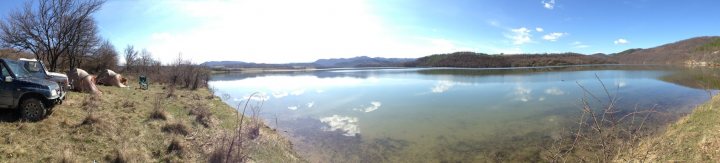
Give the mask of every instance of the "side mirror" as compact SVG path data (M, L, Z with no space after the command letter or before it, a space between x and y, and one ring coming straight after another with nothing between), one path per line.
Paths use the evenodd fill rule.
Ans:
M13 80L14 79L10 76L5 76L5 77L4 81L7 82L12 82Z

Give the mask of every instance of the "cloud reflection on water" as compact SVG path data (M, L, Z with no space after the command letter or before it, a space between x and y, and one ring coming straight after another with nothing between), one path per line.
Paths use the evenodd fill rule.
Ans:
M232 100L237 101L244 101L248 99L248 98L253 101L267 101L271 98L264 93L258 93L251 97L249 96L251 95L246 95L241 98L242 99L235 98Z
M372 101L370 106L363 108L356 108L352 110L367 112L365 113L370 112L371 112L376 110L380 108L379 107L383 104L381 102L377 101Z
M616 81L616 83L617 87L621 88L626 86L628 84L624 81Z
M448 90L454 86L455 84L453 82L445 80L442 80L435 84L433 88L431 88L431 91L434 93L442 93Z
M525 102L529 101L532 97L531 96L532 89L526 88L522 86L519 86L515 87L514 93L516 96L518 100Z
M327 131L334 131L338 130L344 132L344 134L342 135L349 136L355 136L360 133L359 127L357 123L358 123L358 118L356 117L335 115L328 117L320 118L320 121L327 124L329 126L327 127L323 127L322 130Z
M273 97L278 99L289 95L289 93L285 92L273 92L272 95Z
M545 90L546 95L547 94L552 95L563 95L566 93L560 89L556 87L552 87Z

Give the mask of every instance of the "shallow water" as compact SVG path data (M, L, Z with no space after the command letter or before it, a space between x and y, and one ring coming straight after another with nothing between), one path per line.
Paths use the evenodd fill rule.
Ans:
M707 91L692 84L701 75L717 71L640 66L581 66L575 67L526 68L516 69L466 69L444 68L412 69L344 69L307 72L241 73L214 75L209 83L225 101L234 106L247 98L256 91L261 95L252 98L251 104L264 101L261 115L269 125L286 132L302 155L313 162L466 162L495 160L502 161L531 161L540 159L539 154L544 143L561 137L579 116L582 97L606 99L608 94L619 99L617 107L626 112L636 108L645 109L655 106L659 110L669 114L680 115L687 113L696 105L707 100L714 90Z

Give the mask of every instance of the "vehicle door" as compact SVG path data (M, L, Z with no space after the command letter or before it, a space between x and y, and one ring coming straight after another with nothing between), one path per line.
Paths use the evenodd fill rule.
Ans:
M12 106L14 100L13 97L15 87L13 83L14 82L6 82L5 79L6 77L11 76L10 72L6 66L3 62L0 62L0 106L5 107L6 107Z

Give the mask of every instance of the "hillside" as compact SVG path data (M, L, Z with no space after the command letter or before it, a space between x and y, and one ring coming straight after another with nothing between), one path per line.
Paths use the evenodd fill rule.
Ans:
M612 54L613 58L622 64L695 64L720 65L720 37L716 36L712 37L698 37L667 44L652 48L646 49L631 49L618 53Z
M394 66L402 66L403 63L415 60L410 58L385 58L377 57L373 58L365 56L348 58L326 59L320 59L312 63L319 67L373 67Z
M496 67L522 67L545 66L577 65L582 64L610 64L615 63L606 56L601 54L595 55L586 55L574 53L550 54L527 54L505 55L490 55L481 53L467 52L457 52L449 54L439 54L423 57L416 60L416 61L407 63L406 66L413 67L471 67L475 68Z

